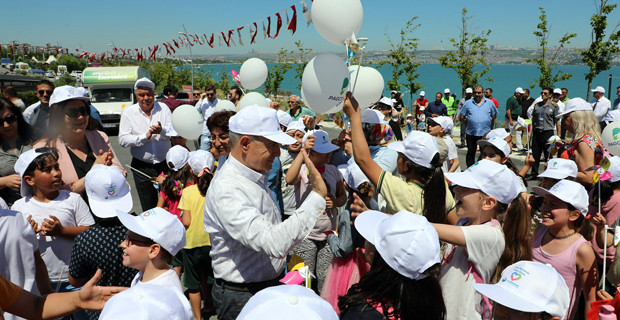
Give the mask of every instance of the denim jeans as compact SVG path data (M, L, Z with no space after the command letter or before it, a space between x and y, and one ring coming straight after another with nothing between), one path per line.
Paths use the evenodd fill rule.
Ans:
M200 137L200 150L204 150L207 151L210 149L211 145L211 140L210 135L208 135L202 134Z

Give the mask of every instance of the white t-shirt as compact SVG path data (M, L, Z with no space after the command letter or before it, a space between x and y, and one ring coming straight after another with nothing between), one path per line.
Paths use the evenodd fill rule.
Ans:
M178 289L183 294L183 288L179 277L173 269L170 269L157 277L149 281L143 282L141 280L143 275L142 272L138 272L134 278L131 283L131 287L138 285L145 284L145 283L170 287Z
M480 303L483 297L474 290L472 285L476 283L473 274L468 274L470 260L486 283L489 283L505 246L505 239L498 222L496 228L489 223L483 225L465 226L461 227L466 240L466 248L448 244L444 252L442 271L439 279L447 312L447 320L461 319L466 320L481 319L481 310Z
M31 214L33 220L40 226L45 219L51 219L50 215L57 217L62 225L68 227L87 226L91 226L95 223L88 206L79 195L65 190L61 190L57 198L47 203L37 201L30 196L25 197L18 200L13 204L12 209L23 213L24 220ZM68 281L68 268L70 261L71 251L73 243L72 239L55 236L44 236L37 233L37 238L42 258L46 264L50 280L53 281Z
M284 214L289 216L293 214L296 210L297 204L295 197L295 186L286 184L286 175L291 165L298 153L291 153L288 149L284 148L280 148L280 158L282 174L281 183L281 188L283 200L284 208Z
M9 209L8 205L7 204L4 199L0 198L0 209Z
M452 138L448 135L447 134L444 138L444 140L448 148L448 156L447 160L443 163L442 168L443 172L445 173L449 172L451 166L450 164L450 160L457 158L458 158L458 154L456 146ZM461 172L460 166L454 171L457 172Z

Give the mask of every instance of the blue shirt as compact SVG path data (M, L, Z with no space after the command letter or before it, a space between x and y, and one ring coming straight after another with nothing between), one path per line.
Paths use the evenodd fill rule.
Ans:
M281 179L282 175L281 164L279 157L276 157L273 162L272 168L269 172L268 181L269 189L271 190L271 194L280 212L281 216L283 215L284 209L283 199L281 187Z
M386 147L381 146L377 145L372 145L368 147L372 158L383 170L394 174L398 173L397 169L397 165L398 153L395 151ZM350 164L355 163L354 157L351 157L348 162Z
M475 99L470 99L464 102L459 115L464 115L467 120L467 134L474 136L482 136L492 129L493 117L497 114L497 110L492 100L484 98L480 105L476 104Z
M429 104L425 111L425 115L430 118L431 118L433 113L434 114L441 116L446 116L448 115L447 108L445 104L441 103L438 105L435 104L435 101L434 101L430 103Z

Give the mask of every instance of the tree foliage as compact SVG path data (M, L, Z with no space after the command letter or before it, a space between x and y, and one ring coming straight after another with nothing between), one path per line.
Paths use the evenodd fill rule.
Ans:
M386 82L389 90L401 91L401 87L405 87L409 92L410 98L412 101L412 95L422 88L422 84L416 81L419 76L418 68L421 64L414 61L418 46L418 38L413 37L413 34L420 25L415 23L417 16L410 19L400 31L400 37L398 42L394 42L389 35L385 34L388 40L390 47L388 51L387 60L380 62L378 66L389 65L392 69L392 78ZM405 77L405 82L399 81L404 73Z
M63 85L75 86L76 84L76 78L72 76L67 72L54 81L54 86L56 87L65 86Z
M156 85L156 91L158 92L162 90L164 86L170 84L180 89L184 85L190 85L192 82L192 75L190 67L184 66L181 61L174 59L165 59L156 62L144 61L139 65L151 71L151 79ZM203 88L208 84L217 84L209 71L196 68L194 70L194 88Z
M289 57L293 54L288 49L281 48L278 54L278 57L275 64L269 70L267 78L265 82L265 93L271 95L276 96L281 84L284 79L284 75L294 66L290 63ZM302 73L303 75L303 68Z
M587 98L589 101L593 79L603 71L610 69L611 56L616 53L620 52L619 44L620 36L620 30L617 31L619 24L617 24L606 39L606 31L608 24L607 19L609 14L616 8L617 4L608 4L608 0L601 0L600 5L596 4L596 12L590 19L590 24L592 28L591 43L588 49L581 52L583 62L588 65L589 71L585 74L585 78L588 82L587 93Z
M491 66L487 64L485 57L489 50L487 43L491 30L485 30L476 35L471 31L472 27L470 23L472 16L467 14L467 9L463 7L460 32L458 38L450 38L449 40L455 50L448 51L445 56L440 57L439 61L442 67L452 69L457 73L461 83L463 95L466 88L476 86L481 78L485 77L484 80L494 82L492 78L486 75L491 70Z
M300 40L295 42L296 47L296 51L287 51L288 56L287 59L291 63L292 69L295 73L295 77L298 81L297 87L301 90L301 81L305 68L310 60L310 56L313 50L312 48L304 48L303 44Z
M525 61L537 63L540 74L539 78L533 83L529 83L530 88L534 88L536 85L540 88L553 87L556 82L567 80L571 78L572 74L559 70L556 63L558 55L565 46L569 44L571 39L576 37L575 33L570 34L566 32L560 39L557 46L554 51L550 52L552 49L548 47L549 28L546 13L543 7L539 7L541 14L539 17L540 21L537 26L537 29L532 33L537 37L539 45L539 56Z

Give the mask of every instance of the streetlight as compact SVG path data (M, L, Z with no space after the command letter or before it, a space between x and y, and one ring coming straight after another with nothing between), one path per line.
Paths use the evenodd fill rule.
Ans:
M191 96L193 92L194 86L194 75L193 60L193 56L191 46L189 43L189 40L187 35L187 31L185 26L183 23L184 33L180 32L177 33L183 35L184 35L186 39L187 45L188 49L189 47L190 55L191 77L191 83L192 89L189 94Z

